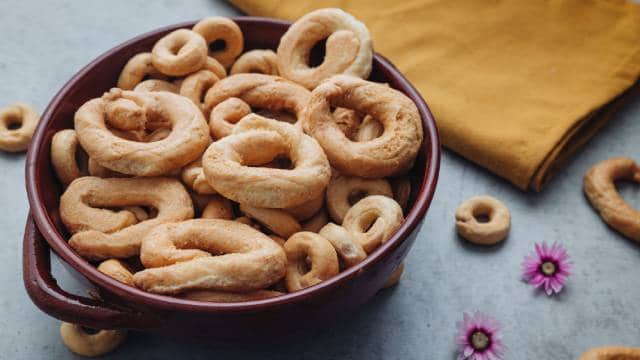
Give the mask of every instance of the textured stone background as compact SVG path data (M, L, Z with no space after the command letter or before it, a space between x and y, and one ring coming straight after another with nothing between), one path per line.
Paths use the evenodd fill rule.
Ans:
M542 194L524 194L496 177L449 152L444 153L438 190L417 242L408 258L406 272L400 286L381 294L339 326L302 337L282 340L279 344L256 346L246 344L240 348L187 343L145 334L132 334L123 346L109 359L240 358L282 359L454 359L455 324L465 311L481 310L496 316L504 325L504 340L509 349L507 359L574 359L588 347L614 343L640 346L640 247L609 230L587 204L581 192L582 175L589 166L608 157L625 154L640 160L640 98L635 98L615 118L569 165ZM131 37L164 25L211 15L231 15L237 12L225 3L205 0L185 1L71 1L3 0L0 15L0 105L25 100L41 112L55 92L79 69L101 53ZM23 182L24 155L0 154L0 223L2 231L0 258L0 359L35 359L72 357L59 340L58 321L41 313L28 299L21 280L21 237L28 208ZM513 229L506 243L493 248L480 248L468 245L458 238L453 227L453 214L457 205L468 197L484 193L502 198L513 212ZM565 292L554 298L539 295L519 280L521 258L532 249L534 241L563 241L575 262L575 271ZM55 274L66 289L83 290L58 264L54 264ZM624 185L623 196L640 208L640 186Z

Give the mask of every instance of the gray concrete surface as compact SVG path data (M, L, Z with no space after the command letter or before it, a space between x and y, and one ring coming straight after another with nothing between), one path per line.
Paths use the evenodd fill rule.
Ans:
M406 273L399 286L381 294L339 326L271 345L226 347L187 343L145 334L132 334L121 348L105 359L203 359L208 358L259 359L454 359L455 323L462 318L462 313L480 310L493 315L504 324L504 341L508 348L507 359L573 359L589 347L606 344L640 345L640 247L608 229L588 205L581 192L581 176L590 165L614 155L631 155L640 161L640 98L634 98L614 119L541 194L525 194L485 171L448 152L444 153L438 191L415 246L408 257ZM236 14L235 10L224 3L203 0L191 1L71 1L3 0L0 18L0 105L24 100L42 111L52 96L73 73L102 52L133 36L160 26L210 15ZM41 313L28 299L21 280L21 237L28 208L23 182L24 155L0 154L0 222L3 235L0 239L0 359L52 359L73 358L58 339L59 322ZM489 194L503 199L513 212L513 230L504 245L491 248L469 246L458 238L453 227L453 212L462 200L477 194ZM534 242L544 240L565 243L575 264L575 272L561 296L547 299L519 280L521 258L532 249ZM83 291L58 264L54 272L65 288ZM640 208L640 186L624 185L623 196Z

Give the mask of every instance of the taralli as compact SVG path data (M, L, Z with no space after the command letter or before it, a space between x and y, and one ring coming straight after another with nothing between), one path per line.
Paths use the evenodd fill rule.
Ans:
M204 110L205 106L203 100L206 93L219 79L213 72L206 70L201 70L187 76L182 82L180 88L180 95L184 96L190 99L200 108Z
M252 50L245 53L237 59L231 68L230 74L247 73L258 73L270 75L278 75L277 54L271 50Z
M233 130L233 126L245 116L251 113L251 107L245 102L238 98L232 97L223 101L214 107L211 111L209 119L209 124L211 135L214 139L219 139L231 134Z
M191 189L199 194L216 194L216 192L206 180L202 166L202 161L203 160L199 159L184 167L181 172L181 178L184 184Z
M222 79L226 77L227 73L225 67L221 65L219 61L214 58L209 56L205 64L203 69L211 72L219 78L217 79Z
M0 109L0 150L10 152L18 152L25 151L28 147L37 125L39 121L39 116L32 108L25 104L17 103Z
M177 223L160 225L145 237L142 243L140 258L146 269L136 273L133 278L136 286L150 292L166 294L174 294L190 290L209 290L239 292L248 292L265 288L281 279L285 273L286 257L281 247L268 237L252 228L234 221L211 219L197 219Z
M393 197L392 189L388 181L384 179L370 179L338 175L333 177L327 188L326 200L328 212L333 220L338 224L342 224L345 216L354 203L369 195L380 195Z
M120 97L115 97L105 102L104 111L104 116L105 122L109 127L125 131L143 131L145 128L147 120L145 110L133 100Z
M329 241L317 234L309 232L299 232L290 237L285 243L284 247L288 261L285 280L288 291L293 292L312 286L338 274L339 270L338 258L335 250ZM311 264L307 265L307 259Z
M143 92L160 91L165 91L175 93L179 93L179 88L174 84L164 80L151 79L140 82L133 89L133 91Z
M152 214L151 213L146 211L143 207L137 206L125 206L121 208L123 209L122 210L130 211L136 218L138 222L147 220L152 217L156 217L155 216L151 216Z
M257 224L250 219L251 218L244 216L240 216L242 217L237 217L234 221L247 225L254 228L255 229L261 231L261 228L259 224Z
M389 197L378 195L372 195L364 198L351 207L345 216L342 226L352 234L368 254L374 250L381 244L387 241L398 228L401 224L403 220L403 214L402 210L397 202Z
M346 229L338 225L331 223L327 223L317 234L328 240L334 248L336 252L347 268L354 265L365 259L367 255L362 247Z
M207 60L207 45L202 36L190 30L184 29L178 29L161 38L154 46L151 53L151 57L153 66L165 75L176 76L182 76L202 69Z
M398 203L405 211L407 210L411 193L411 184L410 180L406 177L401 177L399 178L394 178L390 180L391 185L393 192L393 197Z
M362 120L360 115L356 111L344 108L338 107L332 112L333 119L336 124L340 130L344 133L346 137L353 140L356 135Z
M260 208L244 204L240 204L240 211L248 217L255 220L277 235L286 238L301 230L301 226L295 218L284 210L278 209Z
M233 20L223 17L209 17L200 21L193 27L193 31L201 35L205 40L209 48L209 55L216 59L226 68L230 67L238 56L242 53L244 46L244 38L241 30Z
M349 14L339 9L330 8L317 10L309 13L297 20L282 37L277 52L278 68L281 75L302 85L309 89L313 89L326 79L337 74L346 74L362 78L367 78L371 72L373 52L371 38L368 30L365 25ZM326 38L326 52L323 63L316 67L311 67L308 61L313 46Z
M328 162L318 143L292 125L251 114L237 124L233 134L215 142L205 152L202 161L206 179L217 192L230 199L239 203L258 207L283 208L296 206L318 197L323 192L329 181L331 172ZM277 169L251 166L265 163L283 153L287 154L293 165L292 169Z
M131 271L122 261L115 259L109 259L102 262L98 265L97 270L104 274L109 276L120 282L124 283L131 286L134 286L133 279L133 275Z
M229 18L208 17L191 28L165 31L149 52L136 53L122 69L116 87L76 108L73 128L57 132L51 140L51 162L64 190L56 217L65 225L69 247L108 277L143 291L176 297L183 302L199 301L217 303L264 301L321 283L349 268L356 271L376 249L391 238L403 222L402 208L409 210L412 184L420 183L410 172L423 140L422 119L414 101L386 84L367 81L374 61L370 32L354 17L338 9L319 9L297 20L281 39L276 53L262 39L253 37L245 44L252 49L243 53L245 42L241 27ZM401 262L384 287L394 284L403 272ZM75 336L85 343L95 338L79 329ZM19 121L4 117L4 128L15 128ZM76 352L90 354L86 347Z
M103 166L121 173L142 176L156 176L170 173L197 159L209 143L208 127L200 110L189 100L181 96L166 92L135 92L115 89L101 97L88 101L75 113L75 127L78 138L82 146L89 155ZM125 99L133 101L143 109L146 118L152 120L159 118L170 123L172 132L163 140L147 143L129 141L115 136L105 125L105 108L108 103L119 99Z
M212 219L217 219L232 220L234 216L233 208L231 202L227 199L216 195L212 195L207 205L202 212L201 218Z
M327 211L323 208L317 212L314 216L305 222L301 224L303 231L313 232L315 233L319 232L322 227L329 223L329 217Z
M258 74L236 74L223 79L210 88L205 97L205 113L211 113L209 123L213 137L217 139L229 135L232 127L232 120L227 120L223 112L221 117L212 117L217 105L230 98L237 98L243 101L250 107L268 109L274 111L285 111L295 115L297 119L301 119L310 97L310 92L298 84L277 76ZM229 115L238 113L234 111Z
M88 158L87 169L89 175L104 178L125 177L129 176L127 175L116 172L104 167L96 162L94 159Z
M116 349L126 338L126 331L122 330L99 330L95 333L89 333L80 325L63 322L60 327L60 335L64 344L73 352L79 355L89 357L97 357L108 353Z
M324 204L325 200L325 195L323 192L321 195L304 203L300 205L284 209L296 219L296 220L301 221L307 220L311 218L321 209Z
M310 134L320 143L333 167L343 174L365 177L382 177L398 175L407 172L412 166L423 138L420 115L413 101L400 92L384 85L344 75L338 75L327 80L313 90L307 109L304 114L303 126L306 132ZM331 110L332 106L344 107L371 115L383 125L384 131L381 136L367 142L353 142L343 133L334 120Z
M370 141L379 137L384 132L384 128L382 124L369 115L366 115L362 121L355 136L355 140L359 142L363 142Z
M621 197L616 188L615 181L620 180L628 180L640 183L640 167L632 159L625 157L617 157L599 163L589 169L584 178L584 191L592 206L600 215L604 222L614 229L632 240L640 242L640 211L634 209Z
M265 299L285 295L281 291L261 290L245 293L238 293L204 290L196 290L181 295L182 298L190 300L209 302L231 303L236 302L252 301Z
M387 288L388 288L397 284L399 281L403 273L404 269L404 263L400 263L400 264L383 285L382 289Z
M132 90L140 83L148 77L163 80L167 78L155 68L152 63L152 55L148 52L144 52L136 55L129 60L123 69L120 75L117 83L117 87L124 90Z
M470 198L461 204L457 209L455 215L457 231L462 237L471 242L476 244L487 245L495 244L505 239L509 231L511 219L509 210L501 201L489 196L480 196ZM487 222L481 222L482 218L486 218Z
M190 197L179 181L167 178L103 179L95 177L83 177L73 181L69 186L60 199L60 217L67 228L73 235L69 241L70 246L85 258L94 260L113 258L127 258L138 254L142 238L152 229L163 223L179 221L193 218L193 207ZM119 207L136 205L149 206L158 210L157 217L138 223L134 214L129 211L115 212L102 207Z
M80 166L78 159L80 150L76 134L74 130L67 129L59 131L53 136L51 144L51 161L58 178L65 186L77 178L87 175L87 164ZM86 154L83 155L86 159Z
M582 354L578 360L640 360L640 348L625 347L619 346L604 346L590 349L586 352Z

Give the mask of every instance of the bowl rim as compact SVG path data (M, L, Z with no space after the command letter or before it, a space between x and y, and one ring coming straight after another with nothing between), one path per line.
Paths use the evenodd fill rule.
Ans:
M440 162L440 146L437 128L433 117L425 101L414 87L400 72L397 68L381 55L374 53L374 59L384 70L397 76L405 89L406 95L414 101L421 116L424 136L422 146L426 151L426 170L414 204L406 216L404 221L394 235L360 263L317 285L295 292L272 298L233 303L204 302L151 293L124 284L98 271L95 267L72 250L65 239L57 230L40 197L39 174L36 162L50 152L42 150L47 126L56 110L62 104L62 100L95 65L106 60L115 53L150 37L180 28L191 28L197 21L187 21L155 29L134 37L106 51L90 62L74 75L56 94L49 103L42 115L27 155L25 167L25 178L30 210L37 227L53 250L76 271L96 285L115 295L123 301L159 310L213 313L252 312L265 310L306 300L344 285L359 274L372 268L379 262L393 252L420 225L433 198L438 177ZM270 26L287 28L291 23L286 21L261 17L238 16L229 18L240 23L265 23Z

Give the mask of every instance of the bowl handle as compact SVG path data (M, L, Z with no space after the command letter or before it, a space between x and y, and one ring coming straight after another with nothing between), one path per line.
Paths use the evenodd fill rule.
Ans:
M51 272L50 247L37 228L30 214L26 223L23 244L23 276L24 284L28 294L35 305L46 313L60 320L80 324L88 327L100 329L148 329L160 326L160 320L148 313L144 313L118 305L103 301L71 294L61 289Z

